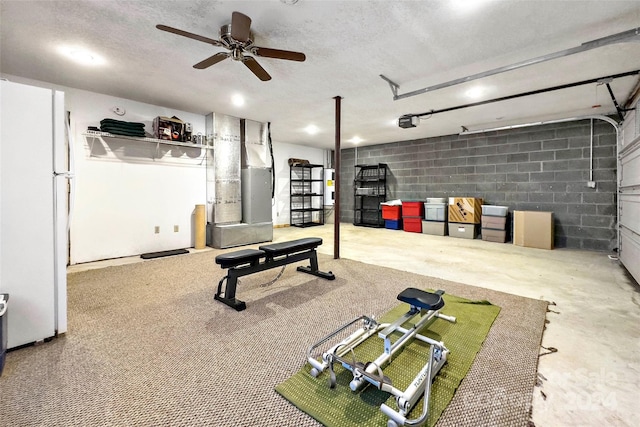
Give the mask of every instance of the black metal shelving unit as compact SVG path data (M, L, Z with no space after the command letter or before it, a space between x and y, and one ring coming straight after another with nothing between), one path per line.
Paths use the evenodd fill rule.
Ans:
M384 227L384 221L382 217L382 208L380 203L386 201L387 193L387 187L386 183L387 173L387 165L383 163L368 165L355 165L354 194L354 225L358 226L379 227Z
M290 225L298 227L308 227L324 224L324 169L323 165L311 164L295 164L290 166Z

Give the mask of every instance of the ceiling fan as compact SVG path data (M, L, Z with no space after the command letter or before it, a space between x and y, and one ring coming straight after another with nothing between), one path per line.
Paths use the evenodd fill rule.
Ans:
M260 47L253 44L253 35L250 30L251 18L239 12L233 12L231 23L221 27L219 33L220 40L213 39L178 29L164 25L155 25L158 29L227 49L230 52L219 52L194 65L195 69L205 69L229 57L235 60L240 61L262 81L267 81L272 78L269 74L256 60L253 56L248 56L247 53L262 57L304 62L306 58L304 53Z

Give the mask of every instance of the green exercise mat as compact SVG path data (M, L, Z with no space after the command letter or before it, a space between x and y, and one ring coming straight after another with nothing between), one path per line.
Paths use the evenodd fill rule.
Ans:
M330 390L328 368L315 379L309 374L311 367L307 364L294 375L276 387L277 392L297 407L328 427L386 426L388 418L378 409L383 402L397 410L394 397L369 385L355 394L348 388L353 374L336 362L334 366L337 378L337 387ZM486 301L472 301L444 294L445 305L440 312L458 318L455 324L437 318L427 330L422 330L422 334L443 342L450 351L447 361L433 383L430 402L430 412L426 426L433 426L449 403L471 366L501 308ZM395 357L390 365L383 369L385 375L391 378L395 387L404 391L428 359L429 345L415 339ZM383 352L383 340L373 336L355 349L356 360L363 362L372 361ZM400 304L380 318L379 322L390 322L404 314L410 307L406 304ZM422 412L422 398L408 415L409 419L418 418ZM420 320L418 316L412 320Z

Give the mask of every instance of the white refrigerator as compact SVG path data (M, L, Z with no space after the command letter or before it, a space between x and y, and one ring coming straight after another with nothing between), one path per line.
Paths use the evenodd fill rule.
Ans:
M8 349L43 340L67 331L67 289L66 272L68 245L68 180L72 175L68 170L65 105L63 92L1 80L0 100L0 293L9 293L7 327Z

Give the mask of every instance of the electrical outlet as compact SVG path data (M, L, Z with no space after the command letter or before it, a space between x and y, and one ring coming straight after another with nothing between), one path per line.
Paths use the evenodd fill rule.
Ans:
M174 232L179 232L179 225L174 225Z
M154 233L156 234L160 233L160 228L159 226L155 226L154 229Z
M594 181L588 181L587 186L589 187L587 188L591 188L595 189L596 187L596 182Z

